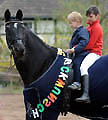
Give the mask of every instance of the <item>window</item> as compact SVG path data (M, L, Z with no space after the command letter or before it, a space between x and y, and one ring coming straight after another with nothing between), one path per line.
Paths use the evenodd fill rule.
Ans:
M52 20L39 20L41 21L37 21L37 33L54 33L55 29L54 25L54 21Z
M29 28L32 32L35 32L34 27L34 21L24 21L24 25Z
M36 31L41 37L43 41L51 45L54 45L55 41L55 27L54 20L39 20L38 22L37 20L36 26L36 30L38 31Z
M2 24L0 26L0 34L5 34L5 26L6 25Z
M62 21L57 21L56 28L56 33L69 33L71 30L70 26L66 23Z

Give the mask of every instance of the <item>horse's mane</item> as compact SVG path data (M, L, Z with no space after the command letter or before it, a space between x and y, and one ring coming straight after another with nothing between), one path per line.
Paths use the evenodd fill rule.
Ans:
M39 43L40 41L40 44L44 46L44 47L48 49L57 51L57 48L46 43L38 36L38 33L35 33L31 31L31 30L24 26L22 26L27 32L28 30L28 32L31 38L32 35L33 39L34 37L36 41L37 39Z

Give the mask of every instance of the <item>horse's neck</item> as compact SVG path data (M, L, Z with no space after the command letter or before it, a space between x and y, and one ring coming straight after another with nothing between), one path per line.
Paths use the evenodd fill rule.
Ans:
M30 44L33 46L29 46L30 48L31 49L27 49L27 52L25 56L24 60L19 60L18 64L17 62L16 65L18 70L21 76L25 86L36 80L38 78L46 71L53 62L54 61L56 57L57 49L53 47L51 47L47 45L40 40L39 40L38 36L37 38L36 36L34 41L31 40Z

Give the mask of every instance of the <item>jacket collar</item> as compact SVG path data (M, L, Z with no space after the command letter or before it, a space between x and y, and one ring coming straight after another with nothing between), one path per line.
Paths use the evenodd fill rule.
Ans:
M91 26L97 23L99 23L99 20L96 20L96 21L92 23L88 22L86 23L89 24Z
M75 33L80 30L80 28L84 27L82 25L78 27L72 32Z

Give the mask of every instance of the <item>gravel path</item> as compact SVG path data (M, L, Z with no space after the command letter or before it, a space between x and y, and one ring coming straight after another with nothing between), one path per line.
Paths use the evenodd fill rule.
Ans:
M0 95L0 120L25 120L25 110L23 102L23 96L21 95ZM58 120L88 120L79 116L74 115L70 113L65 117L60 115Z

